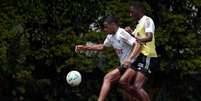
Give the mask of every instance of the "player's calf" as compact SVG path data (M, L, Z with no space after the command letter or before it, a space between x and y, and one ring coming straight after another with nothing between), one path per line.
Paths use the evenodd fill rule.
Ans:
M118 69L114 69L114 70L110 72L107 74L106 75L104 78L100 93L98 100L99 101L104 101L109 92L112 85L114 83L118 81L120 77L120 73Z

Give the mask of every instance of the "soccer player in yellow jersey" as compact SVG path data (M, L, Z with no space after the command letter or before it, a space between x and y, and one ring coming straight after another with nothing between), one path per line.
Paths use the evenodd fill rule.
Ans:
M120 82L125 89L126 87L127 94L134 96L140 100L141 101L150 101L150 98L147 92L143 89L143 85L147 78L147 74L151 73L150 67L151 68L153 68L154 67L157 55L155 48L155 39L154 35L155 27L153 20L149 17L145 15L144 14L144 8L142 3L140 2L134 2L129 8L129 14L134 20L138 21L138 23L134 31L129 27L126 27L125 30L134 36L141 44L141 51L135 62L131 64L130 68L127 69L122 77L121 76ZM132 99L127 99L130 101L132 101Z

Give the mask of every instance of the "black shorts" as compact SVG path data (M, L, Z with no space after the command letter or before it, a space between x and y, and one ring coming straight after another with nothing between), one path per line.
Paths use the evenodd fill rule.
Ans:
M141 53L131 65L131 68L137 71L141 71L141 72L146 74L150 74L154 68L158 68L156 67L158 63L157 60L157 58L155 57L148 57L142 54Z
M132 64L131 62L131 68L135 70L135 71L139 71L143 73L144 74L149 74L153 71L151 70L156 70L154 69L158 68L158 61L156 57L148 57L142 54L140 54ZM121 74L123 74L126 70L126 68L124 68L124 65L120 65L118 68Z
M121 75L123 75L126 70L126 69L123 64L119 66L118 67L119 70Z

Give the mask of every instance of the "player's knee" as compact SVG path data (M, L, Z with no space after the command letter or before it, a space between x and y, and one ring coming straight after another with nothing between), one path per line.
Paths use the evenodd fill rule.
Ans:
M123 86L125 86L127 84L126 80L121 78L119 81L119 84Z
M133 90L138 91L142 88L140 84L140 83L137 82L136 84L135 82L132 88Z
M112 82L112 75L108 74L106 76L105 74L104 81L105 82Z

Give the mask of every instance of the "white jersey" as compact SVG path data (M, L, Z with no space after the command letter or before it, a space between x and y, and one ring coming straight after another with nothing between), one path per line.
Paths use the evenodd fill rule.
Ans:
M112 46L115 50L120 60L120 63L123 64L123 63L128 57L129 56L133 46L136 41L137 40L133 37L127 32L123 29L122 28L118 28L117 32L113 35L112 34L108 34L104 42L104 46L109 47L111 47ZM133 59L132 62L134 61Z

